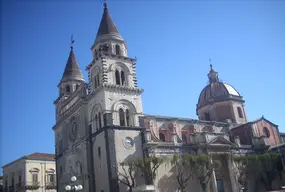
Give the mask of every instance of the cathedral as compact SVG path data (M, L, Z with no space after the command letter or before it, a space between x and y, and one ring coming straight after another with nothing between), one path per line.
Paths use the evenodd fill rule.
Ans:
M212 159L217 166L210 178L210 192L238 192L238 185L233 163L229 155L230 151L246 153L255 150L250 146L275 146L281 143L278 126L263 117L253 121L248 121L243 96L230 84L220 81L218 73L211 64L207 77L209 82L202 90L199 96L196 109L198 119L171 117L143 114L142 97L143 89L138 87L136 71L137 60L128 56L128 48L124 39L119 32L111 16L106 3L104 3L103 14L94 43L91 48L92 54L92 61L87 65L88 81L85 81L76 58L72 45L63 75L58 85L58 97L54 102L56 109L56 123L53 128L55 136L57 182L58 192L65 191L64 187L69 183L71 176L77 176L78 184L82 184L84 192L127 192L127 187L118 181L117 164L132 158L142 158L149 155L160 156L168 156L194 149L205 153L212 154ZM169 163L165 163L158 168L152 191L167 192L177 191L175 176L172 173L172 167ZM188 188L194 191L202 191L196 180L189 180ZM147 191L147 189L140 189L140 191ZM142 187L145 182L141 181Z

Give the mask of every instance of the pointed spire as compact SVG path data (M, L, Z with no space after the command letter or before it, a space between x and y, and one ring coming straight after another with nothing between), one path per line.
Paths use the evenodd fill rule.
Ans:
M211 58L209 61L210 61L210 70L208 74L209 83L212 83L219 82L218 72L216 72L213 68L213 66L211 62Z
M69 55L65 68L62 78L60 82L63 82L75 80L80 81L84 81L84 78L80 69L74 53L72 44L74 43L74 40L72 39L70 54Z
M104 35L115 35L121 38L122 40L122 38L109 12L107 7L107 3L105 1L104 4L104 11L99 28L97 33L96 40L99 36Z

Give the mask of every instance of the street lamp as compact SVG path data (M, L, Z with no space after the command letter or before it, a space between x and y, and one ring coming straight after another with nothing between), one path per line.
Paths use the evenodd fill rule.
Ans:
M71 192L79 191L83 189L83 186L81 185L77 185L73 184L71 185L66 185L65 188L66 191L73 191ZM76 182L77 179L76 176L72 176L70 180L71 180L72 183Z

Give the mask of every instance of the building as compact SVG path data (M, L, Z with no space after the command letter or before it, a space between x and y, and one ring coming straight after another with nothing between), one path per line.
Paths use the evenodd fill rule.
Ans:
M280 133L280 135L281 143L285 143L285 133Z
M63 75L58 85L59 96L54 102L56 109L56 123L53 128L55 136L57 176L59 192L64 191L64 187L72 175L78 176L78 184L83 185L83 191L109 192L126 191L126 186L118 182L118 172L123 170L117 164L133 158L142 158L147 155L164 156L169 156L179 153L193 153L197 154L204 153L212 154L212 161L219 166L212 174L210 192L238 192L236 174L233 169L233 163L230 157L233 151L254 152L251 146L265 146L266 150L271 145L280 144L280 138L277 126L264 118L253 122L248 122L243 97L233 86L219 80L218 72L211 67L208 74L209 84L201 91L196 110L199 120L174 117L168 117L144 114L141 95L144 91L137 86L136 64L137 60L128 56L128 49L125 41L119 32L111 17L106 3L104 3L104 11L95 40L91 48L93 58L86 68L88 75L88 82L85 81L76 58L73 46L72 45ZM156 180L152 181L155 191L172 192L178 188L173 171L173 166L166 162L159 167ZM188 186L195 191L199 191L200 187L196 180L191 180ZM141 176L137 181L137 185L146 183ZM246 126L250 126L250 132L245 132ZM262 131L265 126L269 130Z
M0 192L3 192L3 176L0 176Z
M32 154L24 156L14 161L3 166L3 174L4 192L23 191L41 191L52 192L56 191L56 179L55 158L55 154L37 153L32 153Z

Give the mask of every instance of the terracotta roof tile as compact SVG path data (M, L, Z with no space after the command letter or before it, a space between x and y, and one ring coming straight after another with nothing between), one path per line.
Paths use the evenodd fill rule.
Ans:
M26 156L27 159L41 159L46 160L44 159L50 160L54 160L55 158L55 154L42 153L36 152L34 153L33 153L29 155Z

